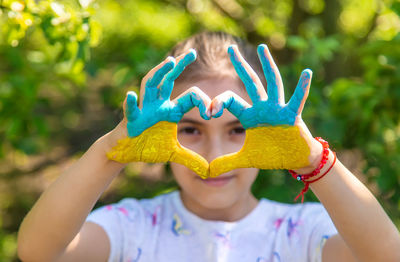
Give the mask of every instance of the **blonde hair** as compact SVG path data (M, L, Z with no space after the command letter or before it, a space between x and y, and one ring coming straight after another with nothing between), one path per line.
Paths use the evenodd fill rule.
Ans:
M266 83L262 68L257 54L256 47L244 40L236 36L220 31L215 32L205 31L194 35L176 44L167 55L176 57L182 54L192 47L197 51L197 58L193 63L186 67L179 77L176 79L175 84L184 83L198 80L209 77L223 77L227 76L237 78L240 83L242 83L237 74L229 58L227 51L229 45L236 44L241 54L257 74L266 88Z

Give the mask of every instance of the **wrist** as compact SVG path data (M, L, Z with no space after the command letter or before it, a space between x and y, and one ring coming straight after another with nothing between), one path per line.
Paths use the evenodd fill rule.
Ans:
M320 164L323 157L323 148L322 144L314 139L313 144L310 151L309 160L310 164L308 166L301 168L293 170L294 171L298 174L301 175L308 174L312 172L319 167Z
M108 158L107 153L111 151L113 147L115 147L120 139L127 137L127 135L126 128L125 129L123 128L124 124L122 120L115 128L98 139L97 139L95 143L102 152L105 158L106 157L108 161L120 164L122 168L123 167L127 165L127 163L121 163ZM126 123L125 126L126 127Z
M329 149L328 150L329 154L325 165L322 167L318 175L315 176L307 179L304 179L304 182L308 182L312 181L317 180L321 177L325 175L328 175L332 170L334 165L336 164L334 152Z
M298 180L304 182L304 187L300 193L295 199L295 202L299 196L302 196L302 204L304 200L304 195L308 189L310 184L317 181L327 175L333 167L336 161L336 154L329 149L329 143L321 138L319 137L314 138L322 145L322 156L319 164L317 168L310 173L304 174L300 174L293 170L288 170L291 175ZM333 160L331 156L331 155L333 155ZM304 169L299 171L305 171Z

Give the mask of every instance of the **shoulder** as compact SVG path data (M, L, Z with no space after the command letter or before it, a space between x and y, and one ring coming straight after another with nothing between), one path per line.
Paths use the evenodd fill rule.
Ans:
M318 202L309 202L301 204L294 204L282 203L270 200L263 199L264 204L266 205L271 218L268 222L270 228L275 234L276 247L280 254L288 259L288 261L294 261L295 257L297 261L321 261L321 252L326 240L337 233L337 231L328 213L323 205Z
M110 255L110 261L118 260L127 256L134 256L139 248L150 235L154 234L159 224L161 210L163 210L167 207L173 191L150 198L139 199L133 198L125 198L116 203L106 205L92 211L86 219L87 222L92 222L102 227L106 233L109 239L111 248Z
M145 198L141 199L133 198L124 198L118 202L111 204L106 205L96 209L92 211L89 217L110 217L110 219L119 219L139 222L139 220L149 214L152 214L162 208L167 206L169 201L168 201L172 196L173 192L169 192L167 193L161 194L151 198Z
M265 212L269 218L267 223L273 228L278 231L288 235L288 236L292 235L291 232L296 232L303 237L311 237L315 234L320 235L331 235L337 232L335 227L328 213L322 204L318 202L311 202L300 204L294 204L282 203L270 200L263 199L263 203L265 206Z
M92 211L86 220L102 224L106 223L129 224L134 223L136 226L142 223L152 223L153 217L160 217L162 212L171 208L172 198L176 195L176 191L172 191L155 196L156 197L139 199L135 198L124 198L118 202L100 207Z

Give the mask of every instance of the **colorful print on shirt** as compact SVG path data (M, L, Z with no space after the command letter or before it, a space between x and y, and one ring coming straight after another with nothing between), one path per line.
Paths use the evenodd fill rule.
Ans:
M273 251L273 255L272 260L267 259L263 257L258 257L256 261L257 262L281 262L281 259L279 253L275 251L274 253Z
M140 258L142 253L142 249L140 248L138 248L138 252L136 258L128 259L126 260L129 262L138 262Z
M219 241L226 247L230 249L231 247L232 249L231 240L231 233L232 232L228 231L224 234L216 231L214 232L213 233L214 238L215 237L217 241Z
M297 233L297 227L303 223L299 220L297 222L293 222L292 218L290 217L288 221L287 235L289 238L295 233Z
M182 235L180 234L189 235L191 234L191 231L188 230L183 228L183 225L181 220L179 216L175 213L174 213L171 230L177 236Z
M150 210L145 210L146 214L150 217L152 226L154 226L158 224L159 222L158 217L159 219L159 213L161 209L161 205L157 205L154 211L155 212L148 211Z
M322 249L327 240L328 238L329 240L329 236L327 235L323 235L321 239L320 244L317 246L316 251L317 254L322 254Z
M105 206L105 209L109 211L114 210L122 213L130 222L134 222L134 217L135 213L133 209L129 208L128 210L127 208L120 206L116 206L109 205Z

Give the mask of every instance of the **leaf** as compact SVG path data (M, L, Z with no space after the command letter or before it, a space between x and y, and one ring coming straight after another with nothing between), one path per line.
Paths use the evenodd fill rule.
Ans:
M400 16L400 2L397 2L397 1L393 3L392 4L390 8L391 9L399 16Z
M299 36L289 36L287 40L287 46L294 49L299 50L305 50L308 46L308 45L305 39Z

